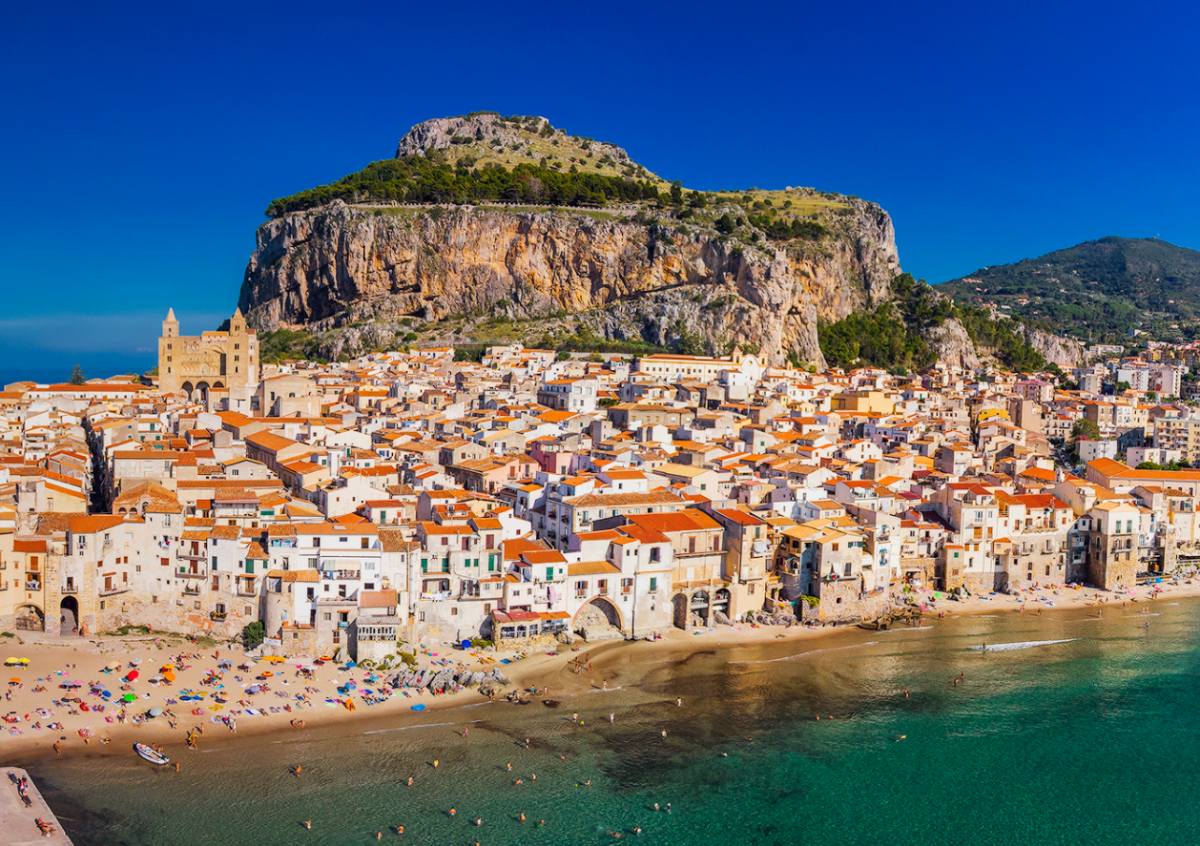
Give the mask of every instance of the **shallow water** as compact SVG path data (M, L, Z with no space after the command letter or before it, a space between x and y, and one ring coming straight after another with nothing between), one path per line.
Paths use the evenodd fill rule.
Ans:
M669 844L891 843L932 845L986 843L1190 844L1196 841L1200 806L1193 787L1200 763L1200 601L1155 605L1153 618L1133 608L1099 619L1082 612L949 619L924 628L841 632L820 640L710 649L665 663L649 644L618 646L607 678L624 689L565 697L561 709L491 703L426 714L421 725L364 724L172 751L185 763L181 775L149 767L132 756L55 759L30 768L78 846L232 844L365 844L403 823L406 842L425 844L567 844L612 842L611 834L644 827L639 842ZM299 761L303 776L288 774Z

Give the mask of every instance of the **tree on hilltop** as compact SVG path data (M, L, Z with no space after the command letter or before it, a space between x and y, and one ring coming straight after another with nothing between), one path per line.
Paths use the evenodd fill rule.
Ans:
M83 385L86 381L86 377L83 372L80 364L76 363L73 367L69 379L69 384L76 385Z

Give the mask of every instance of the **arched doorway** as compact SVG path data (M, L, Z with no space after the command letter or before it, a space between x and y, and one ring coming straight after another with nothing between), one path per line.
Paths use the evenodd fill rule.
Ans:
M191 381L185 381L180 385L180 389L188 398L190 400L195 389Z
M203 402L207 402L210 385L205 381L199 381L196 386L196 396L192 399Z
M710 613L710 596L706 590L700 590L692 595L690 603L690 612L700 617L704 625L708 625Z
M574 629L589 640L623 636L623 628L620 612L610 601L603 597L596 597L580 608L574 619Z
M44 631L44 615L41 609L35 605L29 604L18 607L16 613L15 626L17 629L33 631Z
M730 594L729 590L724 587L715 592L711 605L711 609L714 614L719 611L727 617L729 614Z
M60 634L65 634L70 633L74 634L78 633L79 619L79 609L77 599L72 596L64 596L60 603Z
M673 598L673 623L678 628L686 630L688 622L689 608L689 601L686 594L680 593Z

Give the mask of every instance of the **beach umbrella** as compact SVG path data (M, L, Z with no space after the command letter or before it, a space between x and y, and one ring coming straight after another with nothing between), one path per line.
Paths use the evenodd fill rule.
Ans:
M125 694L121 699L126 702L131 702L136 701L137 698L135 694L129 693L130 694Z
M27 665L31 663L31 660L27 658L21 658L17 660L19 661L18 662L23 665Z
M18 678L11 678L9 683L12 684L18 684L22 682L22 679Z
M149 710L149 716L154 717L158 717L163 713L163 709L160 707L154 707Z
M139 676L139 672L136 670L132 670L128 673L126 678L131 681L136 680Z
M20 663L19 659L10 657L5 660L5 666L14 666Z
M121 662L117 661L113 661L106 665L106 669L111 669L109 670L118 669L121 667Z
M139 656L135 658L130 660L130 664L135 667L141 664L142 660Z
M164 672L176 669L175 665L170 663L166 663L160 668L160 672Z
M173 682L176 680L176 676L174 672L169 670L163 673L163 677L169 682Z

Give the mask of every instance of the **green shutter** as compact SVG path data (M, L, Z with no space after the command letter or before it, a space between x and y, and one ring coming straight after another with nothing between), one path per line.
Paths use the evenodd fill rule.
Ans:
M553 580L554 576L554 566L547 566L546 580Z
M650 577L649 584L649 588L650 592L656 592L657 588L657 577Z
M428 560L422 557L421 562L421 573L428 573Z

